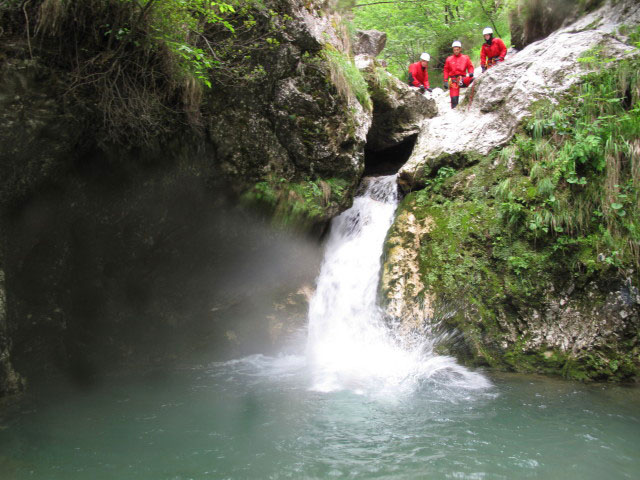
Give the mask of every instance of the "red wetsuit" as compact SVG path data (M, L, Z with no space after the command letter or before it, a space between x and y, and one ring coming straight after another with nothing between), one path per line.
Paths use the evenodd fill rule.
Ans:
M472 75L474 71L473 65L468 55L458 54L460 55L451 55L446 60L444 68L444 81L449 83L450 98L452 96L452 108L455 108L459 96L460 80L466 88L473 80ZM472 76L466 76L468 72Z
M417 87L423 86L426 88L430 88L428 77L428 67L423 68L420 61L414 63L409 66L409 85Z
M483 43L481 50L481 66L487 68L493 66L496 62L500 62L504 61L507 51L505 44L500 38L491 38L490 41Z

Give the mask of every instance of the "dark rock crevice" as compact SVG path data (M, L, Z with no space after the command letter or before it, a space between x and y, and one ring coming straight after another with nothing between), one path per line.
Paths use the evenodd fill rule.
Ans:
M364 175L388 175L395 174L409 158L415 145L417 134L411 136L394 146L380 150L372 150L365 147L365 166Z

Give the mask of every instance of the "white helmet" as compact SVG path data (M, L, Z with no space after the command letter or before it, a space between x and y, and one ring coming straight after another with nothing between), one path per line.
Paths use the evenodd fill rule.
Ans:
M427 53L422 53L420 57L420 61L421 60L429 62L430 60L430 55Z
M461 42L456 40L456 41L453 42L451 46L453 47L451 48L456 47L462 47L462 46Z
M487 35L488 34L492 35L493 34L493 30L489 27L488 27L483 30L483 35Z

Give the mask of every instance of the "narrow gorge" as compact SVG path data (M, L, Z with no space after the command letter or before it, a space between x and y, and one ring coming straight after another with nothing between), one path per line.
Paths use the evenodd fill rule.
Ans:
M551 0L400 2L269 0L8 0L0 1L0 476L14 479L195 478L634 478L639 468L640 260L640 6L633 0L589 0L557 5ZM482 21L502 30L510 47L505 61L476 75L453 110L439 70L456 39L476 61ZM397 76L397 61L429 49L431 89L424 94ZM432 28L431 44L414 42L419 28ZM417 3L421 24L406 19ZM371 27L390 25L389 33Z

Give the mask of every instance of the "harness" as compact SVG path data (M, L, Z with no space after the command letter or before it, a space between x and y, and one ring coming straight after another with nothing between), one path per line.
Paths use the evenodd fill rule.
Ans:
M460 86L463 86L462 79L465 76L463 75L454 75L449 77L448 82L449 86L453 85L452 84L452 83L456 83Z
M495 65L499 62L500 57L499 56L495 56L493 57L487 58L486 63L486 68L489 68Z

